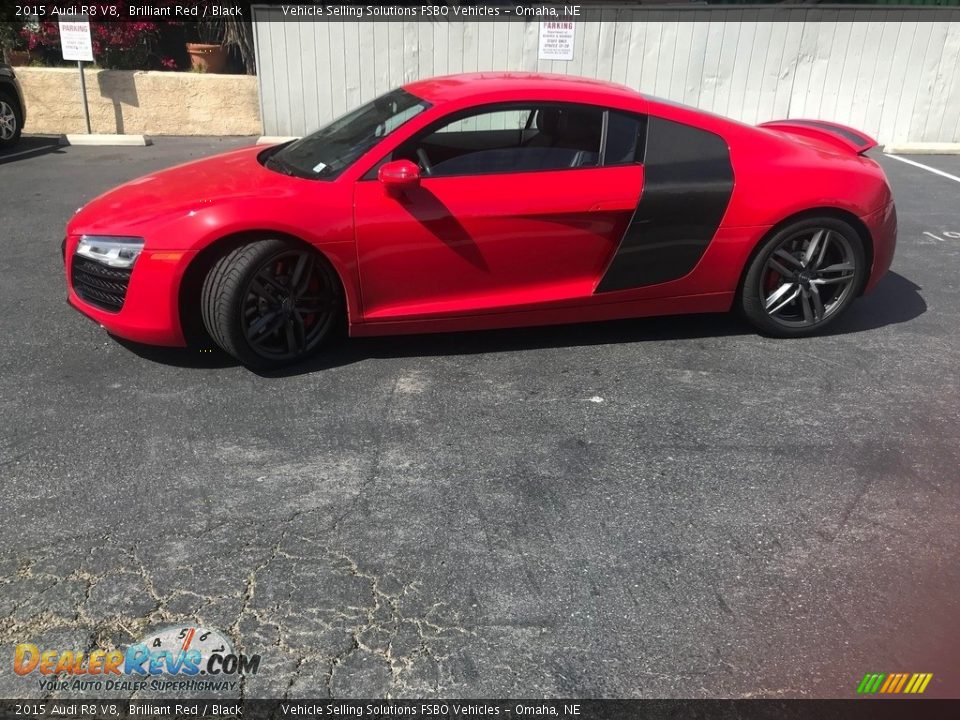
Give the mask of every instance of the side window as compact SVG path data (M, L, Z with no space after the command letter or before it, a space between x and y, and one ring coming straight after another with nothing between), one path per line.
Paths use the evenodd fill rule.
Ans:
M608 115L608 121L606 143L604 154L604 166L636 163L642 161L644 149L643 144L645 140L645 118L638 116L626 114L611 110Z
M510 173L596 167L599 163L604 110L595 107L561 104L545 104L505 108L501 106L462 115L397 149L393 154L393 159L405 158L419 163L424 174L431 177L500 173Z
M419 105L415 105L389 117L384 121L382 131L378 132L378 136L385 136L410 119L421 112L423 108Z
M441 133L456 132L474 132L494 130L521 130L526 128L532 110L506 110L475 115L456 120L441 128L437 132Z

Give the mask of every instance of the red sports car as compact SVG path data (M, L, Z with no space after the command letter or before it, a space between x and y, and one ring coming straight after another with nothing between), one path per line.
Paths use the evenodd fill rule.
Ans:
M118 336L146 343L178 346L206 336L243 363L260 368L293 362L319 350L341 322L356 336L564 323L666 314L738 310L763 333L791 337L818 332L873 286L891 264L896 239L896 216L890 188L879 165L863 154L877 143L854 129L818 120L786 120L754 127L638 94L623 86L573 77L506 73L486 73L434 78L395 89L299 140L277 146L242 149L142 177L94 199L69 222L64 250L70 303Z

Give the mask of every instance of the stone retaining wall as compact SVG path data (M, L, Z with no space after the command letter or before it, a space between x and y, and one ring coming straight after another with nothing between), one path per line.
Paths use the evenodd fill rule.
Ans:
M253 76L150 71L89 70L84 71L93 133L118 133L156 135L261 135L261 125L257 92L257 78ZM17 67L16 72L23 88L27 110L25 132L59 134L86 132L81 101L79 74L77 68L51 68Z

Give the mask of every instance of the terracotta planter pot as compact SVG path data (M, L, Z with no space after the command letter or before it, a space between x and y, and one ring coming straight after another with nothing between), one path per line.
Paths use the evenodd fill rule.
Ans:
M195 70L207 73L222 73L226 70L227 56L227 49L221 45L197 43L186 43L186 49L191 61L191 67Z
M8 62L12 66L25 66L29 64L30 58L30 53L26 50L8 50L6 54Z

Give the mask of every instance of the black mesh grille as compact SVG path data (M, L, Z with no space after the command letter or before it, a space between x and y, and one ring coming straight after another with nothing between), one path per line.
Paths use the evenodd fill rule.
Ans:
M122 308L127 290L131 273L131 269L112 268L79 256L74 256L72 266L72 285L77 295L90 304L108 311L117 312Z

